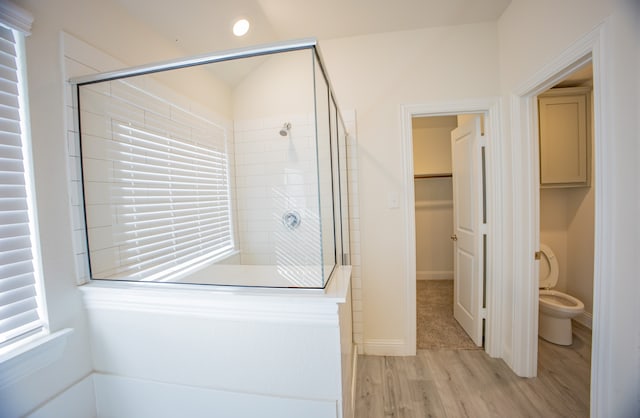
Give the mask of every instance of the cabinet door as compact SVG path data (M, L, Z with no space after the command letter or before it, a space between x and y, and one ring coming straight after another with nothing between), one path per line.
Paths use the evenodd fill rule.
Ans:
M548 186L583 186L588 185L588 147L587 94L578 95L540 96L539 101L540 141L540 184Z

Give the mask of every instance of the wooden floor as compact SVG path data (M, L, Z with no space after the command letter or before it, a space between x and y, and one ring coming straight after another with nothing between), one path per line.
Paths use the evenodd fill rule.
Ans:
M491 358L482 350L419 350L415 357L358 356L358 369L355 418L410 417L414 418L435 417L589 417L589 395L591 343L591 335L588 329L576 324L574 328L574 344L568 347L557 346L539 339L538 378L521 378L516 376L502 360Z

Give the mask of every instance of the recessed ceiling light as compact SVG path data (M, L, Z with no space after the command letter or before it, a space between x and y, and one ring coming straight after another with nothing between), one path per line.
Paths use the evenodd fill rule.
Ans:
M250 25L249 21L245 19L239 19L234 23L233 28L233 32L235 36L240 37L244 35L248 32Z

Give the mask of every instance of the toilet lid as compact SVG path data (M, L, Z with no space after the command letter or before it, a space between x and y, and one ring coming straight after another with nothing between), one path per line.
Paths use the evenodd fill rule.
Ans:
M553 288L557 285L559 271L557 258L551 249L544 244L540 244L541 256L539 270L539 288Z

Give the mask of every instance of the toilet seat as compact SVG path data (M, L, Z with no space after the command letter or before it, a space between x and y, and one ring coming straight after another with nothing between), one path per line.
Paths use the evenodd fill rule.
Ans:
M584 306L583 302L576 298L565 293L553 290L543 290L545 289L539 291L539 297L540 307L554 308L568 311L580 311L584 310Z
M539 281L539 288L544 289L550 289L555 287L558 281L559 271L558 262L556 257L552 250L547 245L540 243L541 263L539 273L540 274ZM546 264L546 267L542 265L543 260Z

